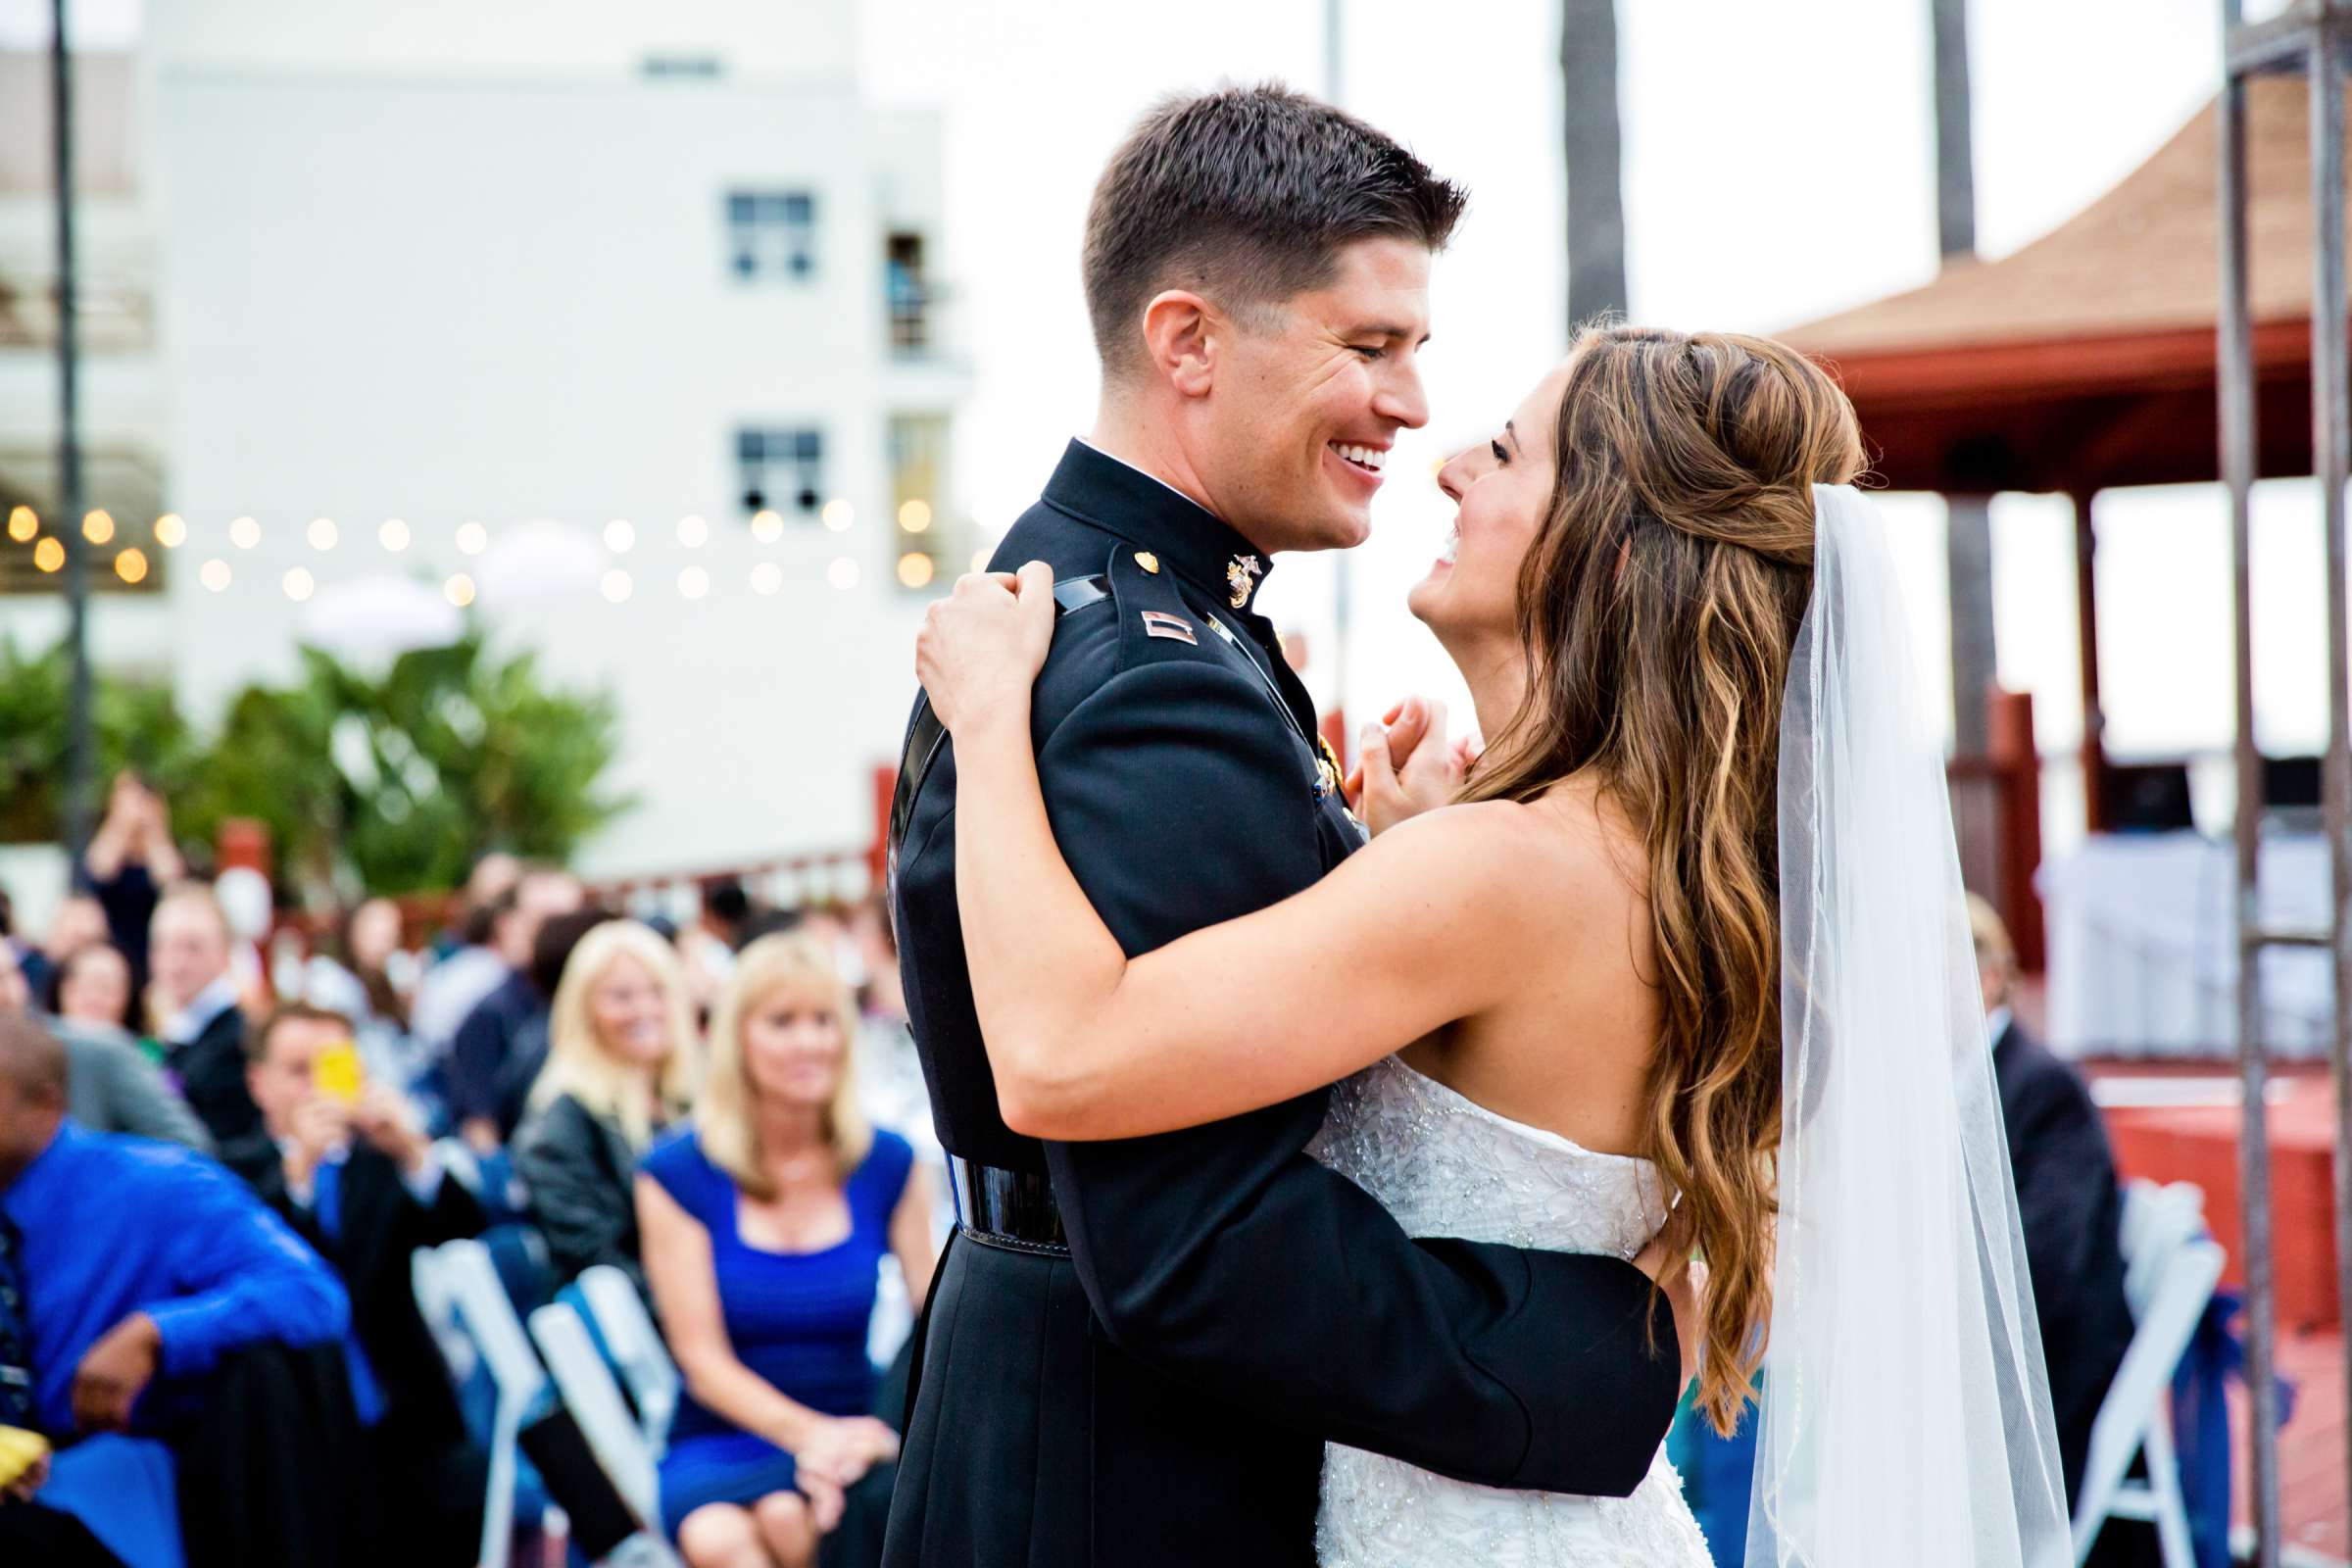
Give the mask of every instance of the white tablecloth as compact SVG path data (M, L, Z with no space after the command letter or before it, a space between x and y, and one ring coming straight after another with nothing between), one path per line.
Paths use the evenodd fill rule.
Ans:
M2067 860L2042 867L2039 877L2049 938L2047 1027L2051 1049L2065 1055L2227 1056L2234 1052L2236 950L2233 846L2190 832L2094 836ZM2328 956L2321 950L2273 950L2264 957L2265 1037L2276 1055L2321 1058L2328 1054L2330 1011ZM2267 922L2323 927L2328 910L2328 870L2325 839L2315 833L2267 836L2261 858L2260 901Z

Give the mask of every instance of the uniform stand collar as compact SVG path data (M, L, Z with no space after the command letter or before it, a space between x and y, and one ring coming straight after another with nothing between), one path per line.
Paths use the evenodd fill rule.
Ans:
M1139 467L1073 438L1044 492L1044 503L1152 555L1223 605L1248 612L1272 568L1273 561L1212 513Z

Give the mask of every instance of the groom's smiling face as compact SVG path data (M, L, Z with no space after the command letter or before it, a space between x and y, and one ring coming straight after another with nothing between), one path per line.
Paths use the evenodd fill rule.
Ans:
M1418 371L1418 354L1428 339L1430 251L1413 241L1382 237L1351 242L1336 256L1330 281L1264 310L1256 322L1230 337L1207 406L1208 476L1220 514L1267 551L1348 548L1362 542L1371 530L1369 511L1397 431L1426 423L1428 410Z

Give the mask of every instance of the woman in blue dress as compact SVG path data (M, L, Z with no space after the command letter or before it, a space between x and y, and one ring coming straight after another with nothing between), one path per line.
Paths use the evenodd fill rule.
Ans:
M646 1153L635 1186L645 1272L685 1389L660 1470L662 1520L691 1568L800 1568L814 1561L817 1540L839 1520L845 1489L897 1452L897 1434L870 1413L877 1378L866 1348L880 1262L886 1252L898 1257L912 1301L922 1302L935 1260L930 1226L931 1198L904 1138L871 1128L857 1106L850 1059L856 1017L852 997L824 949L807 937L787 935L760 939L741 954L711 1020L707 1082L693 1121Z

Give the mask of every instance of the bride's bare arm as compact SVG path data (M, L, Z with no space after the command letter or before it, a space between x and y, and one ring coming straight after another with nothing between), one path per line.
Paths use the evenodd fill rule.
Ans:
M1437 810L1386 834L1315 887L1258 912L1199 931L1131 961L1095 911L1054 841L1033 755L1025 685L1000 679L982 693L967 682L1013 634L1004 620L928 666L925 682L953 712L958 805L955 821L957 891L972 990L1006 1123L1016 1131L1065 1141L1136 1137L1200 1124L1277 1102L1336 1080L1449 1021L1476 1012L1502 993L1519 948L1512 873L1525 869L1502 807ZM957 605L967 635L971 616L1020 612L1010 603Z

